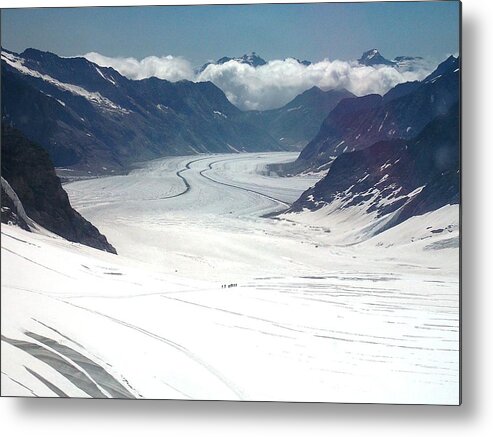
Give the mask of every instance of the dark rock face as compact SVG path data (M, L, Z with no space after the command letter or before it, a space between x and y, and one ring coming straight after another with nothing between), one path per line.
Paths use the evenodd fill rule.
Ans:
M460 59L453 56L449 56L446 60L441 63L427 78L425 78L423 82L432 82L434 81L443 75L449 74L455 70L460 68Z
M412 82L398 85L383 96L373 95L342 100L324 121L318 133L303 150L293 167L294 171L302 171L306 169L316 169L327 164L342 153L363 149L379 141L401 138L410 139L414 137L431 121L436 117L447 113L450 108L459 98L459 59L451 57L438 66L437 70L421 82Z
M2 123L1 166L2 176L14 191L21 203L28 217L46 229L65 238L70 241L80 243L98 249L113 253L117 252L91 223L86 220L77 212L71 208L68 197L56 175L48 153L43 149L25 138L21 132ZM18 217L15 206L2 189L2 222L7 223L12 220L12 213ZM19 225L25 229L27 225L20 221ZM8 208L7 215L3 212L4 207Z
M458 204L460 197L460 158L459 105L457 101L447 114L438 116L426 126L418 136L410 140L399 140L381 141L365 149L340 155L333 163L327 175L313 187L306 191L290 208L289 212L298 212L304 209L316 210L336 200L340 201L342 208L357 206L365 209L367 213L375 212L378 218L391 213L395 213L387 226L393 226L411 217L429 212L448 204Z
M281 108L263 111L251 111L245 112L242 116L248 122L259 126L266 131L281 144L287 148L297 148L302 147L308 143L317 133L323 120L336 106L340 101L346 98L354 97L354 95L345 89L324 91L315 86L310 89L297 96L291 101Z
M111 68L100 67L84 58L61 58L51 53L28 49L20 55L3 50L1 67L2 79L2 119L18 128L29 138L47 150L55 166L65 166L101 174L122 171L132 163L168 155L179 155L212 152L283 150L281 146L268 133L238 117L242 112L230 103L222 91L210 82L195 83L187 81L173 83L155 78L134 81L127 79Z

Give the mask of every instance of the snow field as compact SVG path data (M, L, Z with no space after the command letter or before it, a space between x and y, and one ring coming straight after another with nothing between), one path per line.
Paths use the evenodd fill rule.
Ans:
M347 244L335 230L342 224L350 231L352 218L332 214L316 217L304 213L296 217L261 218L265 214L282 210L318 179L312 176L285 179L264 175L265 164L293 160L294 154L267 154L208 155L157 160L127 175L82 181L65 185L73 205L102 231L119 252L119 257L45 235L38 235L2 224L2 394L55 396L58 389L70 396L91 396L92 382L104 396L116 396L120 391L134 397L302 401L418 403L458 403L459 365L458 250L453 241L458 238L457 207L449 206L426 216L418 217L357 244ZM33 345L23 349L12 344L11 339L32 343L58 355L54 368L32 354ZM92 364L84 369L72 351L82 354ZM71 364L69 375L60 373L60 359ZM223 289L226 283L237 283L238 287Z

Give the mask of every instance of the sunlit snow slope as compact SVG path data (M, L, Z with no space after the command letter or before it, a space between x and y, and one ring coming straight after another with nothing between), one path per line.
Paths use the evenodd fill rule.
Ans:
M73 206L105 233L120 255L116 256L47 236L33 234L2 224L2 395L230 399L301 401L424 403L456 404L459 397L458 349L459 309L457 206L449 206L406 222L359 244L348 245L336 239L323 219L293 221L261 217L284 208L317 180L312 177L278 178L262 174L265 164L293 160L292 154L208 155L157 160L128 175L82 181L66 185Z

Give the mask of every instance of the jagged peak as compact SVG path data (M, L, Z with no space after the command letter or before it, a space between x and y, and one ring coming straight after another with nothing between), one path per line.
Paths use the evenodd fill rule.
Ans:
M383 57L377 49L374 48L364 52L359 60L357 61L361 64L369 66L376 65L395 65L395 63Z
M430 82L435 80L439 78L445 74L448 74L454 72L460 68L459 57L451 55L440 63L434 71L423 80L424 83Z

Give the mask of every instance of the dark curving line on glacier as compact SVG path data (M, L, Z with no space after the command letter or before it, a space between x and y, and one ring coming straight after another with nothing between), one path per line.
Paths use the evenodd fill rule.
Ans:
M206 172L212 170L212 165L229 160L221 160L215 161L210 163L206 169L199 171L199 175L217 184L241 190L259 195L273 201L281 204L287 207L291 207L291 204L278 199L260 192L254 190L239 186L218 181L204 174Z
M72 279L76 279L72 277L59 271L51 268L35 261L18 253L7 248L3 246L1 248L6 251L25 260L41 267L48 270L66 277ZM3 233L2 233L4 235L8 235Z
M176 172L175 175L182 180L185 186L185 189L181 192L173 195L160 197L153 199L144 199L149 201L161 200L165 200L174 198L179 197L186 194L190 191L192 187L188 181L182 174L184 172L191 169L191 164L207 159L211 158L209 157L205 157L203 158L197 159L190 161L181 169Z

